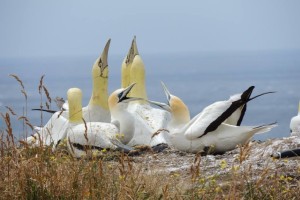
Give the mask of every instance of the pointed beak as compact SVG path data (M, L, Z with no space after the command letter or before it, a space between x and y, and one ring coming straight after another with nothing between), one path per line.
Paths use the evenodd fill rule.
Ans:
M129 97L127 96L133 87L136 83L134 83L132 84L121 91L118 95L119 100L118 103L123 102L125 103L128 102L136 100L143 100L143 98L133 97Z
M102 53L99 60L98 65L100 68L102 72L108 65L108 60L107 62L109 47L110 47L110 43L111 39L109 39L106 44Z
M161 81L162 86L163 88L168 101L169 104L171 98L171 94L164 83Z
M126 64L128 64L132 63L135 56L138 55L139 55L139 53L137 47L136 40L136 36L134 36L134 39L132 41L131 46L126 57Z
M169 112L171 112L171 107L167 104L160 102L148 100L145 100L148 102L153 105L160 107L160 108Z
M132 42L133 54L133 58L137 55L139 55L138 48L137 50L136 36L134 36L134 38Z

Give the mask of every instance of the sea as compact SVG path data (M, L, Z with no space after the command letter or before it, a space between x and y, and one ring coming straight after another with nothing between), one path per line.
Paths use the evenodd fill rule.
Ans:
M284 51L242 52L214 52L149 54L141 55L146 69L146 87L149 100L167 102L161 84L162 80L167 86L171 93L181 98L189 108L192 117L199 113L205 107L217 101L228 99L232 95L242 92L251 86L255 86L253 95L271 91L275 91L276 93L262 96L248 103L247 110L242 125L260 125L277 122L278 126L269 132L253 136L255 140L265 140L272 138L288 137L290 133L289 123L291 118L298 114L298 105L300 98L300 50ZM46 97L44 92L39 93L40 78L44 75L43 84L47 89L52 99L50 109L57 109L56 105L53 100L56 96L66 98L66 91L72 87L80 87L83 92L83 106L88 103L92 91L91 68L98 55L94 55L18 58L0 58L0 112L4 115L8 111L7 107L11 108L16 115L10 115L13 132L16 138L21 139L31 133L31 129L23 124L20 116L26 115L31 124L40 126L46 123L52 115L31 110L35 108L39 108L41 104L45 107ZM125 55L109 55L108 61L109 65L109 91L111 92L120 87L121 83L121 64ZM11 74L17 75L22 82L27 96L26 100L20 84ZM5 132L6 126L2 116L0 122L1 133Z

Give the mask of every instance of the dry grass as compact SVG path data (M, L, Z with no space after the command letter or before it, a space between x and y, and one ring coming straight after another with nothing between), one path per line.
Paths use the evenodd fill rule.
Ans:
M251 164L244 164L250 156L251 146L246 145L236 150L238 153L234 155L230 154L214 157L215 161L209 162L210 156L202 157L198 155L183 153L172 150L157 154L150 152L135 157L131 157L118 152L103 151L102 157L92 157L88 159L74 159L67 150L64 144L54 153L47 147L30 148L19 144L14 137L10 117L15 113L12 108L7 108L9 112L1 113L2 119L7 127L0 131L0 199L298 199L300 195L299 187L300 167L295 165L288 169L283 166L283 162L269 161L276 167L266 164L258 169ZM18 116L29 126L30 123L26 116ZM228 157L237 156L229 164Z

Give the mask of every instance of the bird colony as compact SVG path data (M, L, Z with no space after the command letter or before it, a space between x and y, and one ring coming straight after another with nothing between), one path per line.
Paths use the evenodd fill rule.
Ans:
M162 87L167 99L163 102L154 101L148 99L145 82L145 66L137 48L135 36L121 66L121 87L108 95L108 79L109 75L108 54L110 43L110 38L107 42L101 55L96 60L92 67L92 93L88 105L82 105L82 91L78 88L70 88L67 92L67 99L57 111L45 110L53 114L44 127L35 127L35 133L24 140L30 146L51 146L54 152L61 143L66 143L69 151L75 158L85 157L90 152L97 155L105 150L115 150L127 153L133 150L137 145L145 145L150 147L155 151L161 151L167 147L187 152L209 154L224 153L248 142L253 135L267 132L276 127L276 122L262 125L244 126L241 123L246 112L248 102L256 98L273 92L267 92L251 97L255 86L251 86L240 93L232 95L226 100L219 101L205 107L200 113L193 117L190 116L189 108L179 97L169 91L166 85L162 82ZM300 135L300 113L299 115L291 119L291 135Z

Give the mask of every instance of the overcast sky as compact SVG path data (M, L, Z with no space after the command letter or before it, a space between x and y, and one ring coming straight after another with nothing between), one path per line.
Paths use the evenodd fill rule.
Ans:
M198 0L190 1L160 0L143 1L139 0L115 1L88 0L84 1L65 0L55 1L27 0L0 0L0 58L22 57L91 55L101 51L107 39L112 38L110 54L125 55L130 45L132 38L136 34L139 49L143 54L216 51L236 51L281 50L300 49L300 0L253 0L249 1L227 0Z

